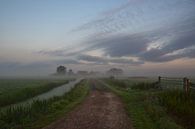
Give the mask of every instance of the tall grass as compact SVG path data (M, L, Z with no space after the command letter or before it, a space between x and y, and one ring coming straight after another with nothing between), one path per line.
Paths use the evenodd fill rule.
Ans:
M14 128L18 129L23 128L26 122L35 121L38 116L41 115L45 114L49 111L48 110L49 101L37 101L39 100L35 101L30 105L26 105L24 108L23 106L13 107L15 108L11 107L9 108L4 111L1 111L0 116L0 121L1 129L9 129Z
M146 82L140 82L142 83L138 83L132 86L131 85L131 89L135 89L144 90L154 89L158 89L159 87L158 88L158 83L156 82L152 83Z
M165 107L170 114L171 115L175 118L177 122L181 124L188 129L195 129L195 93L193 92L192 92L188 95L186 95L183 91L177 90L166 90L168 91L163 91L159 96L160 103Z
M82 81L82 82L78 84L69 92L60 97L54 97L48 100L43 100L41 101L37 100L35 101L31 104L27 104L26 106L12 107L9 108L0 112L0 129L37 129L42 127L49 123L59 116L73 108L75 105L82 101L82 100L86 95L88 92L88 87L86 86L86 82Z
M175 123L174 119L167 114L166 111L163 106L160 105L158 97L158 94L161 93L161 90L157 90L155 86L151 83L141 82L137 82L137 84L133 83L134 85L129 86L133 89L129 90L124 90L124 87L122 87L113 82L110 82L113 80L108 80L110 81L105 81L109 84L108 87L120 97L125 104L126 111L127 111L132 121L132 123L135 129L183 129L181 126L176 123Z
M104 79L105 82L113 86L118 89L123 90L121 89L126 90L131 87L132 84L133 86L133 83L130 83L125 80L111 79Z
M145 90L154 89L158 89L159 87L158 88L158 84L157 82L147 81L142 81L144 82L140 81L137 81L137 82L134 80L135 81L131 80L125 80L109 79L104 79L104 81L105 81L111 85L116 87L114 88L117 88L121 90L121 89L126 90L130 89L137 90Z
M60 81L31 81L23 82L17 81L9 82L5 83L4 81L4 85L1 88L0 101L0 107L6 106L12 104L22 101L35 96L42 93L46 92L58 86L62 86L61 85L69 82L67 80L63 81L62 80ZM2 88L5 87L7 87L5 86L11 87L6 90ZM0 83L1 85L2 83L2 82ZM16 87L13 86L16 85ZM13 83L15 82L15 84ZM21 88L20 86L21 84ZM8 90L9 89L11 90Z

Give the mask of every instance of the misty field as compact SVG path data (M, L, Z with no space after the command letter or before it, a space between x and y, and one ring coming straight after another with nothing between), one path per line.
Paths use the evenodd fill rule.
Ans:
M12 104L28 99L37 95L48 91L63 84L68 83L68 80L54 79L0 79L0 107L6 106Z

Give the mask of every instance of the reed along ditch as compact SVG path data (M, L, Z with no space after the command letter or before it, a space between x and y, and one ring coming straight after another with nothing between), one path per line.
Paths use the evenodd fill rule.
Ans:
M83 79L77 79L75 80L70 81L67 83L52 89L47 92L45 92L41 94L35 96L31 98L21 102L19 102L15 104L13 104L0 108L0 110L5 110L9 108L24 106L31 104L35 101L37 100L41 101L43 100L47 100L51 98L61 96L68 92L78 83Z
M77 80L69 83L60 87L56 88L49 92L45 93L25 102L15 105L7 107L7 108L0 111L0 129L38 129L43 127L55 120L63 116L83 100L88 93L89 88L88 87L88 81L79 79Z

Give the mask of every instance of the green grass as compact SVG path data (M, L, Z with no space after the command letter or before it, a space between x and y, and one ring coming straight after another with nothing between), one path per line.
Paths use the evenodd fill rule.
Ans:
M24 80L16 79L1 79L0 82L0 107L6 106L12 104L22 101L23 101L30 98L42 93L46 92L54 88L63 84L68 83L68 80L32 80L28 79Z
M135 89L142 90L155 89L156 89L160 88L158 87L158 83L156 82L152 83L146 82L141 82L137 84L133 84L135 85L131 86L131 89L137 90Z
M121 80L113 79L106 79L106 82L113 86L114 87L119 90L127 91L128 90L144 90L153 89L157 89L159 88L157 82L153 82L150 80L137 80L139 79L134 80L130 79L132 80L128 79Z
M24 107L10 108L4 111L1 111L0 116L0 129L38 129L43 127L47 125L53 121L63 116L69 111L82 101L88 93L89 89L89 88L86 81L83 81L78 84L69 92L60 97L55 97L48 100L40 101L34 101L31 105L27 105Z
M167 110L169 114L173 116L178 123L182 124L185 128L190 129L195 129L195 93L193 92L192 92L188 95L186 95L183 91L179 90L166 90L159 94L160 102L161 105L162 103L162 106L166 107Z
M159 102L158 96L161 91L157 90L156 87L150 86L149 85L149 84L141 86L141 84L136 88L132 85L128 88L121 87L120 85L116 85L120 83L115 83L111 80L103 80L110 85L106 85L115 93L119 96L125 104L125 108L131 119L134 127L136 129L183 129L183 127L177 124L174 119L167 114L165 107L161 106ZM114 82L118 81L120 80L114 80L116 81Z

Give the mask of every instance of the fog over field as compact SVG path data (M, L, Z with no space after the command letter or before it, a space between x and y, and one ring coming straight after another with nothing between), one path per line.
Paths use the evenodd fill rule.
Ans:
M56 66L63 65L75 72L80 70L97 71L104 72L113 67L124 69L126 75L137 76L147 75L152 76L164 75L165 76L195 76L195 0L115 0L59 0L55 1L49 0L0 0L0 76L42 76L51 74L56 72Z

